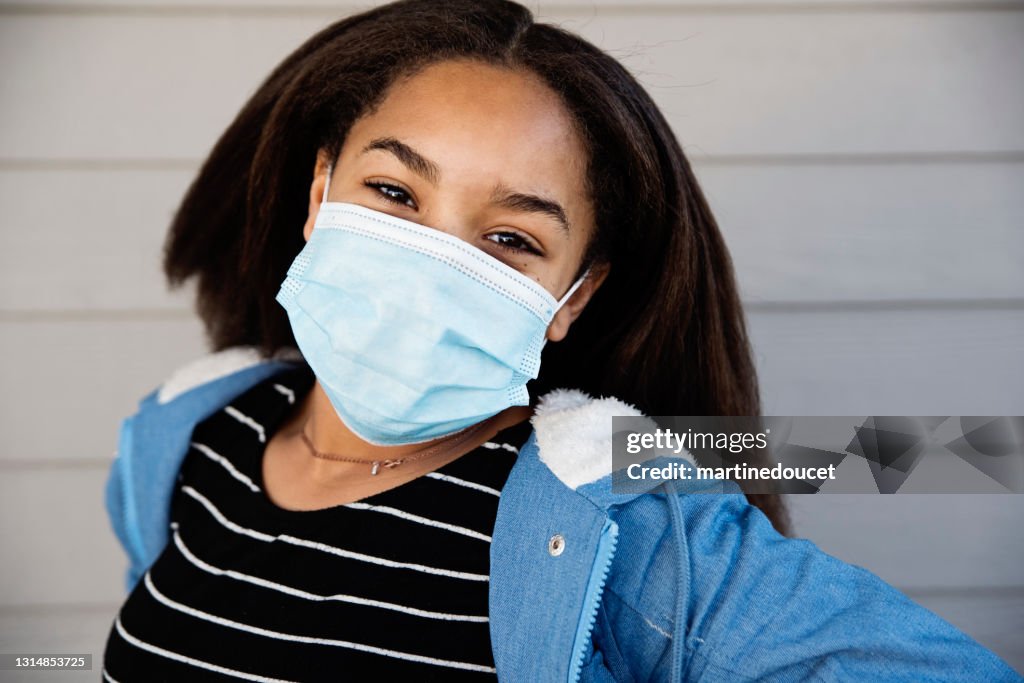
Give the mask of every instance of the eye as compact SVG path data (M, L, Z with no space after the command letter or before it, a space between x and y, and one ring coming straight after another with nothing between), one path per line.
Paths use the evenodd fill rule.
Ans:
M519 254L527 253L539 256L543 255L541 251L524 236L519 233L511 231L494 232L484 237L493 242L502 249Z
M375 189L380 196L386 201L393 204L416 209L416 205L408 191L401 187L394 184L377 181L367 180L363 184L368 187Z

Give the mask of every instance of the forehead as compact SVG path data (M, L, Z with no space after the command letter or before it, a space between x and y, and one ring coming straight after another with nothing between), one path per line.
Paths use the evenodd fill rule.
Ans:
M376 108L353 125L345 146L362 149L359 143L384 134L400 139L442 167L442 182L465 184L475 180L489 184L499 181L518 189L530 189L556 195L567 207L585 201L583 194L586 151L558 94L532 73L465 60L434 63L396 81Z

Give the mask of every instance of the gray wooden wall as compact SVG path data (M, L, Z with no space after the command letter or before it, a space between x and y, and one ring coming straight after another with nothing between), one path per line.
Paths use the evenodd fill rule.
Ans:
M698 172L733 251L750 317L768 414L1020 415L1024 409L1024 271L1024 2L930 0L654 1L639 3L566 0L541 6L539 15L578 31L619 57L639 76L670 118ZM120 601L123 558L104 515L101 490L114 449L119 420L174 368L204 351L189 293L165 293L159 273L159 250L170 214L205 153L255 86L283 56L320 27L357 7L307 0L301 6L268 0L213 0L182 5L154 0L42 0L0 4L0 429L0 651L92 652L98 663L110 623ZM794 496L798 531L832 554L870 569L964 629L1024 672L1024 498L1012 495Z

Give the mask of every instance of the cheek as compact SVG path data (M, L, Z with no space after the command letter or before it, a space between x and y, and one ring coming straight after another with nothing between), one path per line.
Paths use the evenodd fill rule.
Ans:
M530 276L543 286L551 295L557 299L572 285L582 259L582 248L575 247L566 251L560 257L544 263L541 267L536 269Z

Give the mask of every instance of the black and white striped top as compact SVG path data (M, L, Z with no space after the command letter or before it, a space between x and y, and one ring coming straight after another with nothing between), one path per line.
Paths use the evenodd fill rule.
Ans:
M130 595L113 623L104 655L104 681L324 681L353 680L464 681L496 680L488 623L489 548L501 490L530 429L527 421L500 432L495 439L419 478L353 503L312 511L291 511L278 507L263 492L261 462L266 442L313 383L313 373L303 364L260 383L196 426L171 504L171 541Z

